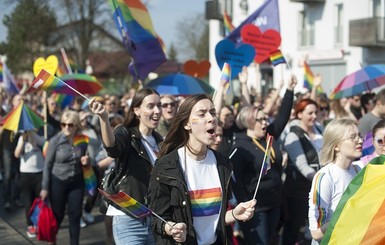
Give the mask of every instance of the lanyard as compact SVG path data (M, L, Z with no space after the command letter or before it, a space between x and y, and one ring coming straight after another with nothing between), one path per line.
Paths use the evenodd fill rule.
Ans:
M275 152L273 146L271 146L270 155L270 160L272 164L275 163ZM261 145L258 141L257 139L253 138L253 142L256 144L259 149L265 153L266 152L266 148Z

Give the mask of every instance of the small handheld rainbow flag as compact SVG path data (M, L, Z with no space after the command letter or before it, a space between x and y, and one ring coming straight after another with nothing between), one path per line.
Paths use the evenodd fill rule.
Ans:
M312 89L314 85L314 77L313 73L310 68L310 67L305 61L304 64L304 87L310 90L312 90ZM317 90L318 93L323 93L323 91L322 87L319 87Z
M224 10L223 19L224 23L225 33L227 33L227 34L233 31L235 27L234 26L232 23L230 16L228 15L226 10Z
M230 64L225 62L222 69L221 74L220 80L222 83L222 81L226 84L227 88L230 86L231 69L231 68Z
M124 192L120 191L116 194L109 194L100 189L99 190L100 194L101 194L110 200L117 205L123 209L121 210L137 218L140 218L148 216L152 214L152 211L142 204Z
M89 137L85 135L79 134L80 135L75 135L73 139L73 146L79 148L84 152L85 152L88 146L89 141Z
M286 63L286 61L281 51L279 50L277 50L273 52L270 55L270 59L271 63L275 66L279 64Z
M0 64L0 82L3 82L3 65L1 61Z

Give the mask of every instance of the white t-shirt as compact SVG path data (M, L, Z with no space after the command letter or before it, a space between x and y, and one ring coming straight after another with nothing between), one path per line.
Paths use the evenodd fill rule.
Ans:
M207 155L202 161L197 161L189 157L188 154L185 158L185 149L183 148L178 149L179 159L182 168L185 173L185 175L191 199L194 228L196 232L199 245L212 244L216 241L216 229L219 221L219 217L221 209L222 197L222 190L218 172L216 159L214 153L209 149Z
M349 170L342 169L334 164L330 163L319 170L315 175L312 182L312 186L309 195L309 230L316 230L321 227L324 223L329 222L339 202L341 197L351 181L360 170L360 167L354 164L351 165Z

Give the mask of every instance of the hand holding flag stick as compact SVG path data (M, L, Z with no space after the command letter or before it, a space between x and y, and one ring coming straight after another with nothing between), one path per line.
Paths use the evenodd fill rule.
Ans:
M120 207L122 211L131 215L135 217L136 218L140 218L148 216L152 214L153 215L158 218L162 221L167 224L171 227L173 227L176 223L172 224L164 219L154 212L133 198L124 192L120 191L116 194L109 194L100 189L98 189L100 194L104 196L110 200L115 204Z
M270 151L272 147L273 139L273 137L269 134L267 134L267 144L264 157L259 176L257 184L253 198L254 200L256 197L256 196L262 176L266 175L268 170L270 169Z

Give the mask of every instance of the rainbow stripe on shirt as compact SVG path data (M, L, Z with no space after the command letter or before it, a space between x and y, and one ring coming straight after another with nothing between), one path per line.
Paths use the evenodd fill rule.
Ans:
M314 185L313 200L313 204L315 205L319 215L317 221L317 226L320 227L326 222L326 211L325 209L321 207L321 197L320 193L321 189L321 183L323 176L324 178L325 173L318 173L314 176L315 180Z
M221 188L219 187L217 188L206 189L200 190L190 191L190 195L192 207L192 213L193 217L199 217L210 216L214 215L219 214L221 205L222 195Z

